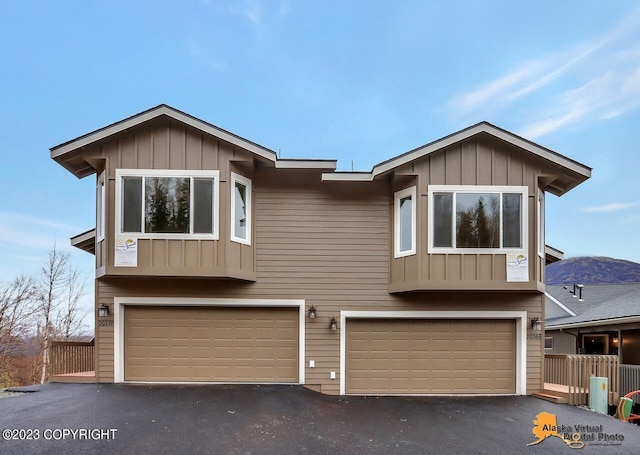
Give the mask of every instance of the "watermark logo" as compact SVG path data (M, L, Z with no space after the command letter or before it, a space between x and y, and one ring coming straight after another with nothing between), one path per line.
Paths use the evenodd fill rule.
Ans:
M604 432L603 425L586 425L580 424L570 425L558 424L556 415L545 412L540 412L533 421L532 433L537 439L526 446L538 445L543 441L552 437L558 438L572 449L582 449L586 444L591 445L621 445L624 440L624 435L617 433L613 434Z

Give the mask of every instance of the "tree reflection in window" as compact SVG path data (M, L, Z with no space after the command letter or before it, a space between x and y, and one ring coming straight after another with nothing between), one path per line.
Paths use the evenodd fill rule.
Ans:
M190 233L190 178L162 177L147 177L145 181L145 233Z
M500 248L500 199L499 194L491 193L458 193L456 201L456 244L458 248Z

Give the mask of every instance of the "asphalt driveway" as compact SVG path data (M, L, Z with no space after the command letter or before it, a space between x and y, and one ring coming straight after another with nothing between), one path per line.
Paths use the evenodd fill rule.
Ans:
M555 415L561 431L579 432L584 445L579 454L636 454L640 452L640 427L583 409L550 403L530 397L335 397L322 395L299 386L215 385L152 385L49 384L28 389L35 392L0 399L0 454L79 453L166 454L186 453L221 454L356 454L467 453L506 454L567 454L573 451L560 437L550 437L534 446L526 446L537 439L532 432L534 418L542 412Z

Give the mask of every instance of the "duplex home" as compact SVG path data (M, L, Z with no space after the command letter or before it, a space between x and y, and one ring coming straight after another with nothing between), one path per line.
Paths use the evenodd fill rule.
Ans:
M300 384L326 394L529 394L542 389L544 297L544 204L546 192L560 196L590 177L591 168L488 123L478 124L378 164L369 172L336 172L336 161L281 159L273 151L166 105L161 105L52 148L50 156L78 178L96 175L96 228L74 238L72 243L95 254L96 349L95 374L98 382L195 382Z

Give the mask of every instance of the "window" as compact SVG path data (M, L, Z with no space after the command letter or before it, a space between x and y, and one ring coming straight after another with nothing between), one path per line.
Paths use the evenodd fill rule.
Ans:
M136 233L145 238L218 238L218 193L219 171L139 170L126 170L118 169L116 173L116 218L117 233Z
M394 256L395 258L416 254L416 187L411 187L395 193L394 198L394 210L395 252Z
M428 190L431 209L428 223L430 236L429 252L494 253L501 253L526 250L527 236L527 187L459 186L430 185Z
M547 350L552 350L553 348L553 341L554 341L553 337L545 337L544 342L544 349Z
M251 244L251 180L234 173L231 173L231 240L237 242L249 245Z
M105 172L102 172L98 177L97 181L96 202L96 238L97 242L104 240L106 227L106 197L105 176Z
M537 232L538 254L541 258L545 258L545 211L544 192L538 190L537 205Z

